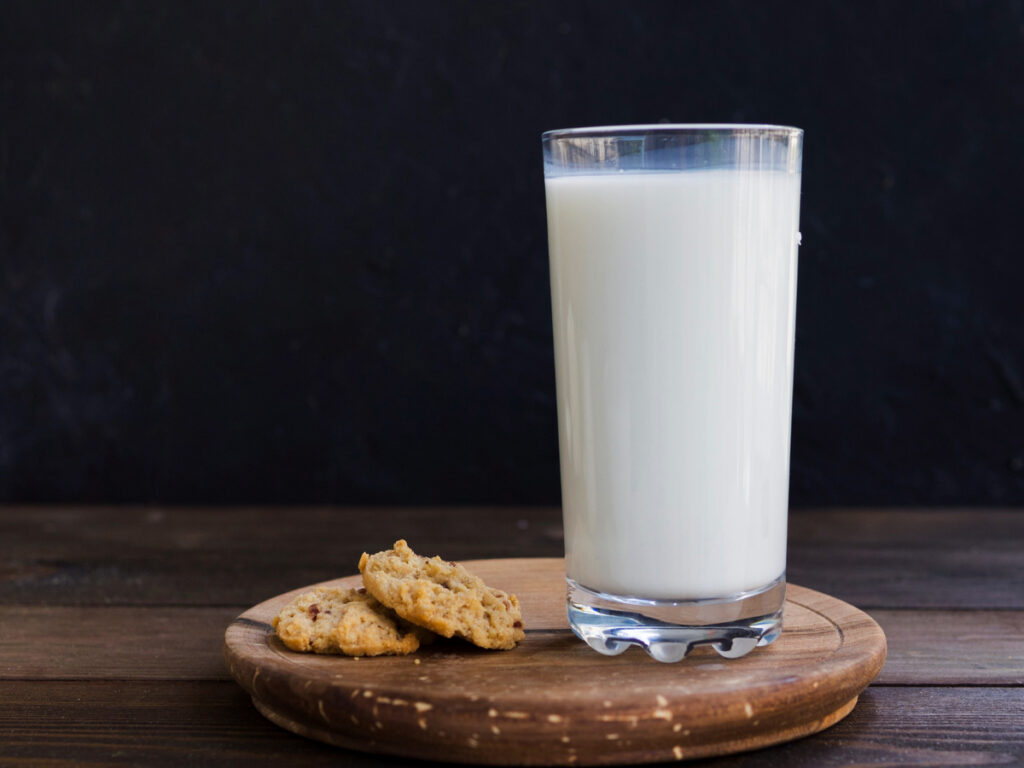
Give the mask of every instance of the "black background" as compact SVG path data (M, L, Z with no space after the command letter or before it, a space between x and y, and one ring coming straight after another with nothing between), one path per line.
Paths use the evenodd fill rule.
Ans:
M0 19L0 500L102 502L557 503L559 496L550 310L539 135L545 129L593 124L728 121L784 123L805 128L791 498L792 504L1024 504L1024 263L1019 234L1024 173L1024 11L1020 2L366 2L352 3L3 3Z

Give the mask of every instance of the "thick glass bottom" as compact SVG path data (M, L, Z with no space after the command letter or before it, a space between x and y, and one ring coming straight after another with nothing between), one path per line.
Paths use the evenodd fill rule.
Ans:
M761 588L725 597L702 600L680 601L650 600L612 595L588 589L567 578L568 619L573 632L595 650L606 655L619 655L631 645L638 645L657 661L674 662L681 660L697 645L709 644L724 658L740 658L756 647L771 644L781 633L783 605L785 597L785 575Z

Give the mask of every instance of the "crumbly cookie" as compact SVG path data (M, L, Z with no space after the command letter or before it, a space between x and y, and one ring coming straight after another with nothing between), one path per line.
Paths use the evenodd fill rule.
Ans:
M297 597L273 619L273 625L283 643L292 650L325 654L344 654L354 656L404 655L415 651L428 633L418 627L410 626L382 605L364 590L319 587Z
M416 555L404 540L398 540L391 550L361 556L359 567L366 589L383 604L408 621L446 637L458 635L483 648L510 649L525 637L519 603L515 596L486 586L481 579L469 573L463 566L443 560L439 557L428 558Z

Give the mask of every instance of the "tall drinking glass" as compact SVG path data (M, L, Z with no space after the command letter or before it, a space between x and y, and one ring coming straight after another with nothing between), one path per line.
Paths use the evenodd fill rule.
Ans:
M574 632L596 650L613 655L636 643L660 661L678 661L696 644L710 643L725 657L739 657L780 634L784 597L802 130L764 125L642 125L549 131L543 137L553 314L569 619Z

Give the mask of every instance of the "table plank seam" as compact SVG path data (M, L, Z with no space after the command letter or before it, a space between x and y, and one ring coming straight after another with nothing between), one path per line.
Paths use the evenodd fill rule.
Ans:
M990 606L978 607L952 606L943 607L934 605L924 606L911 606L880 604L869 604L863 601L854 602L846 599L846 601L863 612L876 611L885 611L889 612L902 611L928 613L962 613L1009 612L1020 613L1024 612L1024 607L1017 606L1001 607Z
M893 682L874 682L868 687L887 688L1002 688L1009 689L1024 688L1024 679L1020 682L1011 683L999 682L990 683L982 682L932 683L915 683L909 682L905 683Z
M0 686L7 684L12 686L24 684L37 684L42 688L50 685L59 686L67 684L97 686L113 686L125 684L132 686L144 687L154 685L161 686L188 685L206 685L215 686L231 684L241 691L234 679L227 675L222 678L200 678L194 679L176 678L170 679L156 678L132 680L121 680L109 678L81 678L69 676L62 678L48 678L44 679L30 678L0 678ZM10 703L2 700L1 705Z
M225 670L225 677L164 677L106 676L101 678L80 676L47 677L29 676L0 676L0 684L11 682L75 683L106 684L111 682L148 684L153 683L211 683L234 682ZM952 689L966 688L977 689L1017 689L1024 688L1024 681L1013 683L978 683L968 682L946 683L909 682L905 683L874 682L868 687L875 688L914 688L929 689L933 688Z

